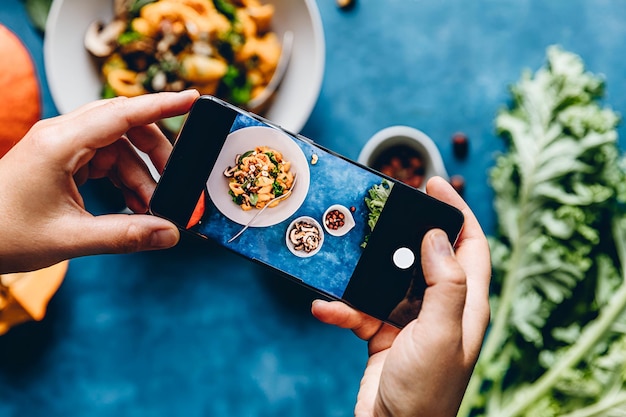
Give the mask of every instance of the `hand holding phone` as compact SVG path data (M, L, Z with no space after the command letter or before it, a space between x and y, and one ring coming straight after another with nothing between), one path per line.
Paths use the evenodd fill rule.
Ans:
M420 247L423 236L431 228L441 228L453 243L463 225L463 217L460 211L419 191L338 155L299 135L292 134L264 119L209 96L203 96L196 101L180 134L151 202L151 213L171 220L182 229L218 243L258 263L265 265L331 299L340 300L368 314L401 328L418 315L425 286L420 261ZM249 226L238 238L231 240L245 226Z
M357 336L368 342L369 359L360 385L356 409L369 415L380 409L391 415L452 416L456 414L479 354L490 317L489 294L491 267L488 242L476 218L468 206L443 178L432 178L427 185L427 193L460 209L466 218L453 252L444 232L437 230L428 231L422 244L422 262L428 286L424 295L424 301L419 320L415 320L401 330L388 326L339 302L313 302L312 314L323 322L354 330Z

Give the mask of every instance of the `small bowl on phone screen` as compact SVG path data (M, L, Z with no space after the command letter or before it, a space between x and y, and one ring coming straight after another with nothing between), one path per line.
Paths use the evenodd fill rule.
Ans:
M323 216L323 224L326 232L333 236L339 237L344 235L350 231L355 226L355 222L351 212L347 207L339 204L334 204L326 210Z
M302 258L311 257L320 251L324 241L324 232L322 227L317 220L308 216L301 216L291 222L287 229L285 238L288 249L296 256Z

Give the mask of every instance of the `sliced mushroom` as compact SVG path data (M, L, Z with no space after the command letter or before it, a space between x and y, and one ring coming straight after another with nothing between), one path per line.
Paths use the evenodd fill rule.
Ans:
M101 21L96 21L91 24L87 30L85 37L85 48L96 57L104 57L109 55L114 51L117 38L123 33L126 27L126 23L120 20L115 20L105 26Z
M228 178L234 177L233 176L234 174L237 169L237 166L232 166L234 167L228 167L223 173L223 175Z
M305 252L310 252L316 249L319 245L319 236L317 233L311 232L305 232L305 237L304 235L303 241L305 248Z
M294 245L298 245L299 243L299 239L297 235L298 233L298 231L297 226L290 231L290 240Z
M318 230L315 226L305 223L301 225L300 230L306 233L317 233L318 231Z
M320 232L318 227L307 222L303 221L295 224L293 229L289 232L289 239L293 244L295 250L309 252L315 251L319 246L321 241Z

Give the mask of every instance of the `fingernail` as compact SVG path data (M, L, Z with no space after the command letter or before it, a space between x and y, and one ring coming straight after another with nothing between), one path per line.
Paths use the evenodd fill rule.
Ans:
M150 241L151 247L155 249L162 249L169 248L174 246L178 243L179 237L178 233L174 230L170 229L162 229L156 231L152 233Z
M436 230L430 234L431 242L433 247L438 254L445 256L453 256L454 252L452 247L449 241L446 233L440 230Z
M196 96L194 95L199 95L198 90L194 89L186 89L188 90L183 90L179 92L179 95L187 95L192 96L190 95Z

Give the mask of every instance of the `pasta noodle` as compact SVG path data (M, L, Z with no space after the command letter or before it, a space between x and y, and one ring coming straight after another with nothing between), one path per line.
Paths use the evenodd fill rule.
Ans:
M229 193L235 203L239 205L243 210L260 209L264 207L273 199L282 195L292 188L294 178L290 162L284 160L282 154L278 151L265 146L261 146L236 156L234 166L226 169L224 174L229 180ZM271 202L269 207L275 207L280 201Z

